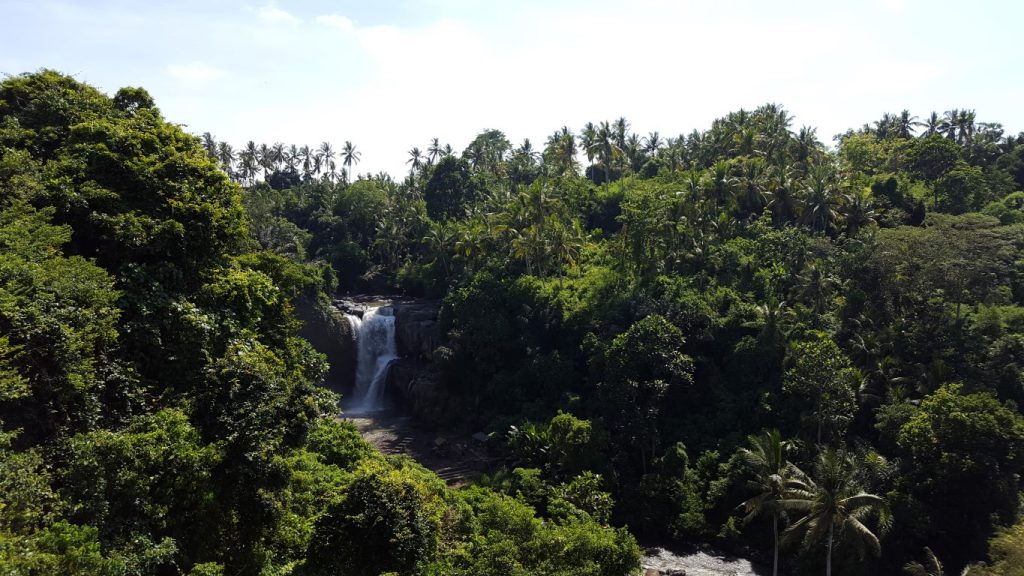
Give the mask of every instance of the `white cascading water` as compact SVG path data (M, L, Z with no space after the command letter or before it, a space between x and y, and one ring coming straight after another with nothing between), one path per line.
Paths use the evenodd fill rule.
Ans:
M345 314L352 327L357 349L355 386L352 405L348 412L370 412L384 409L384 390L389 364L398 357L395 336L395 318L391 307L382 306L367 309L361 317Z

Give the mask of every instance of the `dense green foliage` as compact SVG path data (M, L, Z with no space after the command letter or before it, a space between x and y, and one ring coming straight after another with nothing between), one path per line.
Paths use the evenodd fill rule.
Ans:
M954 110L920 121L906 111L836 136L834 150L821 145L813 128L792 129L790 115L776 104L719 118L708 130L674 138L632 134L625 119L557 130L539 150L528 140L515 147L497 130L484 130L460 155L437 141L410 151L410 174L399 184L386 175L336 179L307 168L293 185L277 186L288 159L263 163L265 186L217 151L225 146L210 139L210 153L261 196L280 206L265 217L288 220L308 242L301 254L333 264L346 290L392 289L445 298L442 319L447 341L433 354L444 375L448 425L466 431L485 429L504 434L508 468L485 482L550 514L562 514L560 498L574 482L615 502L609 519L647 537L773 548L773 532L781 535L781 571L817 572L827 564L838 574L895 573L928 547L952 569L986 558L986 540L1019 518L1024 341L1024 285L1019 271L1024 243L1024 137L1007 135L999 124L979 122L971 110ZM774 452L746 447L745 437L778 428ZM807 513L846 499L852 503L827 522ZM265 248L287 252L287 243L269 243Z
M164 120L145 90L127 87L111 98L54 71L11 77L0 83L0 575L117 575L376 574L392 570L405 574L469 574L493 561L511 573L627 575L639 564L634 538L584 515L542 522L531 508L490 491L454 492L431 473L404 459L386 459L363 441L353 427L336 422L337 396L318 386L326 370L325 359L297 334L294 304L324 305L337 277L330 266L305 259L310 236L295 222L306 208L306 196L288 198L258 187L246 193L209 159L201 141ZM306 219L326 218L338 226L339 237L318 239L338 256L329 261L344 270L348 256L368 249L388 257L375 241L377 211L393 203L391 190L363 180L346 187L341 201L347 220L308 211Z
M343 148L248 144L239 152L209 135L196 139L165 122L142 89L123 89L112 99L53 71L10 78L0 85L0 365L0 563L9 573L272 574L627 574L638 565L634 537L762 550L785 573L869 574L973 567L982 574L1012 574L1020 555L1021 475L1024 470L1024 139L959 109L920 122L907 111L837 136L832 150L775 104L729 114L704 131L674 138L631 134L626 119L555 131L540 151L528 140L514 147L499 130L484 130L460 155L438 141L410 151L408 176L353 176L361 156L350 141ZM453 490L406 458L384 458L333 418L335 397L317 387L325 362L296 333L295 300L317 301L334 288L441 296L444 340L431 357L442 377L443 419L455 432L494 431L507 465L470 489Z

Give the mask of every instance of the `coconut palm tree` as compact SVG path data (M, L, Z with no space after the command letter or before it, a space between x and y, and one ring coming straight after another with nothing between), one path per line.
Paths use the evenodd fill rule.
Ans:
M815 232L828 233L832 228L833 224L839 217L838 209L842 198L837 189L835 179L835 174L831 166L825 163L820 163L811 167L803 187L804 220Z
M421 241L427 248L428 252L432 257L432 264L440 264L446 277L450 274L448 254L452 252L457 238L457 234L454 226L445 220L441 222L430 222L427 232Z
M863 523L871 513L885 514L885 501L882 497L864 492L857 482L856 465L850 456L830 446L819 454L816 465L814 478L802 474L786 482L786 497L780 502L783 510L803 515L784 532L784 539L800 539L806 547L824 542L826 549L826 576L832 576L832 553L837 542L844 541L853 546L861 559L868 550L876 556L880 554L880 543L877 536Z
M588 122L581 131L580 136L580 142L582 149L586 155L591 166L597 151L595 144L597 140L597 129L592 122Z
M612 126L613 136L615 143L620 149L624 149L626 145L627 134L630 126L628 122L624 117L621 117L615 121Z
M314 151L307 145L303 145L299 150L299 156L301 163L303 174L303 178L306 180L310 179L313 173L314 159L316 155Z
M639 172L646 159L641 137L637 133L632 133L626 138L624 147L622 148L623 152L624 161L628 162L630 169L634 172Z
M551 165L553 174L559 176L569 173L576 174L578 169L578 163L576 156L578 151L575 137L568 127L564 126L547 138L544 156L544 160Z
M321 158L322 167L326 168L325 177L332 182L336 175L335 152L332 145L328 142L324 140L319 147L318 152Z
M753 478L749 486L757 491L756 495L741 504L746 514L744 522L748 523L761 515L770 514L772 520L773 542L773 576L778 576L779 536L779 518L784 513L780 503L786 498L786 484L792 478L803 474L795 466L785 459L789 444L781 439L781 433L776 429L765 431L759 436L748 435L749 448L740 448L739 455L753 470Z
M908 110L904 109L899 115L895 117L893 127L895 131L895 135L900 138L911 138L918 127L923 126L923 123L919 121L917 116L913 116Z
M927 119L922 123L925 130L922 134L922 137L925 137L937 135L941 133L942 121L936 112L932 111Z
M610 175L612 163L622 152L622 148L618 146L617 141L616 130L606 121L602 121L597 131L596 136L591 145L593 151L593 155L597 157L603 168L605 179L605 187L607 191L610 184ZM588 158L592 157L588 148Z
M286 147L284 143L280 142L276 142L271 146L270 151L272 167L274 171L277 171L279 166L285 161L286 153Z
M798 163L805 164L810 160L814 159L817 154L820 150L821 146L817 139L816 128L806 126L802 126L794 139L795 156Z
M907 563L902 570L909 576L945 576L943 565L929 547L924 547L925 559L924 563L914 562Z
M294 172L297 168L301 158L299 150L295 144L291 144L284 153L283 158L283 163L287 170Z
M263 178L266 180L273 167L273 154L271 149L266 143L261 143L257 150L256 160L259 166L263 171Z
M236 158L235 152L231 145L226 142L219 142L218 145L217 156L221 163L223 169L233 178L235 177L234 169L234 165Z
M443 150L442 146L440 145L439 138L434 137L431 141L431 145L427 148L427 160L429 164L433 164L442 156Z
M218 148L216 138L209 132L205 132L202 136L203 145L211 159L218 159Z
M722 207L728 205L732 200L735 193L738 181L732 174L732 170L733 164L725 160L718 160L711 168L710 177L710 185L708 189L709 196L714 202L716 207Z
M247 148L239 154L239 171L242 181L249 185L253 184L259 167L254 154Z
M410 157L406 163L411 165L410 175L414 175L416 170L418 170L422 165L424 158L422 151L417 147L413 147L408 153Z
M346 140L341 153L342 162L345 167L346 175L346 183L348 179L348 174L351 174L351 167L359 163L361 159L361 152L357 151L355 145L353 145L351 141Z
M862 228L876 222L876 213L873 207L873 196L868 188L857 193L853 193L845 195L845 202L841 211L846 223L847 236L853 236Z
M644 149L649 155L654 156L664 145L664 141L662 140L658 131L652 131L643 140Z

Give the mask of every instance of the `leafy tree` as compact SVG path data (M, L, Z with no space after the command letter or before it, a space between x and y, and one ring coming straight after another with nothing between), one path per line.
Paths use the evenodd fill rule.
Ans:
M477 197L476 185L471 179L469 163L464 159L459 159L452 156L446 156L438 162L424 188L424 198L428 215L435 221L447 218L457 218L463 215L466 205Z
M439 501L437 480L431 485L402 470L362 468L356 474L339 501L330 506L317 524L304 564L299 570L300 574L341 574L357 576L372 576L391 571L403 574L420 574L437 551L443 501Z
M951 169L938 179L935 184L935 204L940 210L954 214L958 214L979 209L992 200L986 179L979 168L960 163Z
M1018 508L1019 475L1024 465L1024 418L985 392L966 394L960 385L946 385L924 399L918 411L900 428L897 441L901 451L907 455L907 490L928 506L937 548L957 567L984 550L985 538L993 532L993 518L1001 518L1005 523L1015 519Z
M680 330L659 315L651 315L635 323L625 332L616 337L605 354L605 376L600 388L602 408L614 441L638 449L642 466L646 469L648 459L656 450L659 436L657 426L662 399L670 387L687 387L693 383L693 362L681 350L685 341Z
M785 374L782 389L804 405L803 412L813 423L815 431L814 439L820 444L823 440L841 434L852 416L855 406L856 373L847 358L831 338L826 333L813 334L811 339L793 343L790 352L792 364Z

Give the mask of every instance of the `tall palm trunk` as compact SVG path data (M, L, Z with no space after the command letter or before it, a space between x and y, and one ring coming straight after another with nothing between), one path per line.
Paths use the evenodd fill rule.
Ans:
M833 545L834 527L834 523L830 523L829 530L828 540L827 545L827 557L826 576L831 576L832 572L832 551Z
M778 512L773 512L773 525L774 547L773 570L773 576L778 576L778 559L779 545L778 522Z

